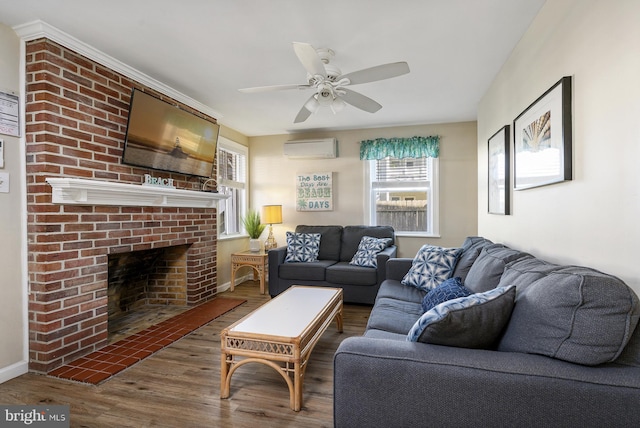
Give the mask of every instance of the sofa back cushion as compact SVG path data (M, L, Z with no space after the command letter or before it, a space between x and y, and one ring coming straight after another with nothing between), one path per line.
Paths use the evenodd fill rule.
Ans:
M342 241L339 247L340 247L339 260L348 262L351 261L357 250L363 236L368 236L376 238L392 238L388 245L395 245L394 234L394 229L390 226L344 226L342 234Z
M454 270L452 277L459 277L464 282L471 267L479 255L481 251L485 246L493 244L491 241L482 237L475 236L471 236L466 238L461 248L462 250Z
M483 247L479 255L469 270L464 282L464 285L475 293L485 292L497 286L504 271L506 265L511 262L519 259L532 257L530 254L511 249L501 244L491 244Z
M318 233L321 235L318 256L318 260L332 260L336 261L339 260L341 243L343 230L343 226L335 226L331 225L327 226L305 225L298 225L295 230L296 233Z
M640 315L640 304L636 295L626 284L617 278L589 268L573 266L558 266L535 260L520 260L506 266L501 285L516 284L516 301L511 319L497 348L501 351L539 354L579 364L595 365L613 361L620 356L638 323Z
M615 361L616 363L640 368L640 323L636 327L628 343L618 359Z

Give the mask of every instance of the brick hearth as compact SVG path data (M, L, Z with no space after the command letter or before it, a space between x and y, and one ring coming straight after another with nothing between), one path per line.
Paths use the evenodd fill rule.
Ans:
M26 53L27 86L26 101L27 198L29 246L29 318L30 370L47 373L59 366L103 347L107 342L107 305L108 255L173 246L185 246L187 276L186 301L189 306L209 300L216 293L216 210L212 208L190 208L66 205L52 204L51 187L44 181L48 177L81 178L141 185L145 173L173 178L177 188L198 190L200 181L178 174L160 173L121 164L131 90L135 87L166 99L161 94L47 39L27 42ZM171 102L211 121L216 121L176 101Z

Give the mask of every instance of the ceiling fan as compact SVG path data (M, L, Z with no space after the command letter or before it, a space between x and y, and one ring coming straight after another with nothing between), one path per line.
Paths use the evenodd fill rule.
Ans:
M335 113L343 109L346 103L367 112L374 113L382 107L379 103L357 92L350 90L345 86L372 82L387 79L409 73L409 68L407 62L398 62L385 64L349 73L343 75L337 67L330 63L330 59L334 54L333 50L326 48L315 49L311 44L294 42L293 47L298 58L307 71L307 83L301 84L291 84L257 87L240 89L241 92L248 93L294 89L314 89L315 91L304 104L294 120L294 123L299 123L304 121L321 106L328 106Z

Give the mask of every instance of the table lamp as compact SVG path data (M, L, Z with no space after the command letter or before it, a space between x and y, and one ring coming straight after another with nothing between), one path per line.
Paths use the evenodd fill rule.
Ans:
M272 225L282 223L282 205L266 205L262 207L261 218L262 222L269 224L269 234L264 246L266 250L272 249L277 247L277 242L276 242L272 232Z

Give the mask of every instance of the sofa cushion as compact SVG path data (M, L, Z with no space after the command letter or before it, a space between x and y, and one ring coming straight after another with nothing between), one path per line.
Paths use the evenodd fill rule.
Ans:
M363 226L358 225L354 226L345 226L342 233L342 240L340 246L340 252L339 261L349 262L353 257L357 250L363 236L368 236L376 238L391 238L391 242L387 245L394 245L394 229L390 226Z
M640 368L640 324L636 326L636 327L630 339L625 348L618 359L616 359L615 363Z
M406 334L397 333L393 333L388 331L375 329L369 329L362 335L365 337L375 339L380 339L400 341L406 341Z
M304 280L321 281L325 281L326 277L326 268L337 262L328 260L319 260L315 262L284 263L279 265L278 274L279 278L284 279L306 281Z
M377 284L377 271L375 268L350 265L348 262L338 262L328 267L325 273L326 281L336 284L355 285L361 285L368 286Z
M402 280L402 284L419 288L425 291L429 291L437 286L445 280L450 278L460 253L460 248L446 248L430 245L423 245L418 252L409 271Z
M497 286L516 285L516 299L526 288L537 280L544 277L549 274L562 268L561 266L547 262L543 260L533 257L525 258L511 262L505 265L504 271Z
M438 305L421 316L412 327L407 336L407 340L449 346L472 348L490 348L497 340L507 324L514 306L515 292L515 286L495 288L489 291L447 301Z
M390 297L398 300L421 304L422 301L426 293L425 291L414 287L407 287L397 280L384 280L381 284L376 297L376 300L384 297Z
M370 315L367 325L367 330L372 329L381 330L393 333L402 334L406 336L409 331L422 314L421 302L410 302L398 300L391 298L381 298L376 300L375 306Z
M318 254L318 260L333 260L338 261L340 256L340 249L342 237L343 227L341 226L330 225L326 226L316 225L298 225L295 230L296 233L319 233L321 236Z
M501 244L492 244L483 247L479 255L471 267L464 281L464 285L475 293L483 292L495 288L498 284L507 264L513 261L528 257L532 257L531 255L523 252L511 249Z
M617 278L589 268L570 266L560 267L528 285L518 292L512 318L497 348L502 351L539 354L579 364L594 365L614 361L623 351L637 325L640 314L640 305L634 292L623 282Z
M459 277L447 279L435 288L429 291L425 296L422 302L422 308L425 313L437 305L446 301L461 297L465 297L474 294L463 285Z
M363 236L357 250L349 264L358 266L371 267L377 268L377 257L378 253L386 248L392 240L389 238L378 238L367 236Z
M318 255L321 236L319 233L296 233L288 231L286 232L287 248L287 255L286 253L285 263L298 262L313 262L318 259Z
M471 267L479 255L483 247L493 244L491 241L482 237L472 236L466 238L461 248L462 250L452 275L454 277L460 277L463 282L464 282Z

